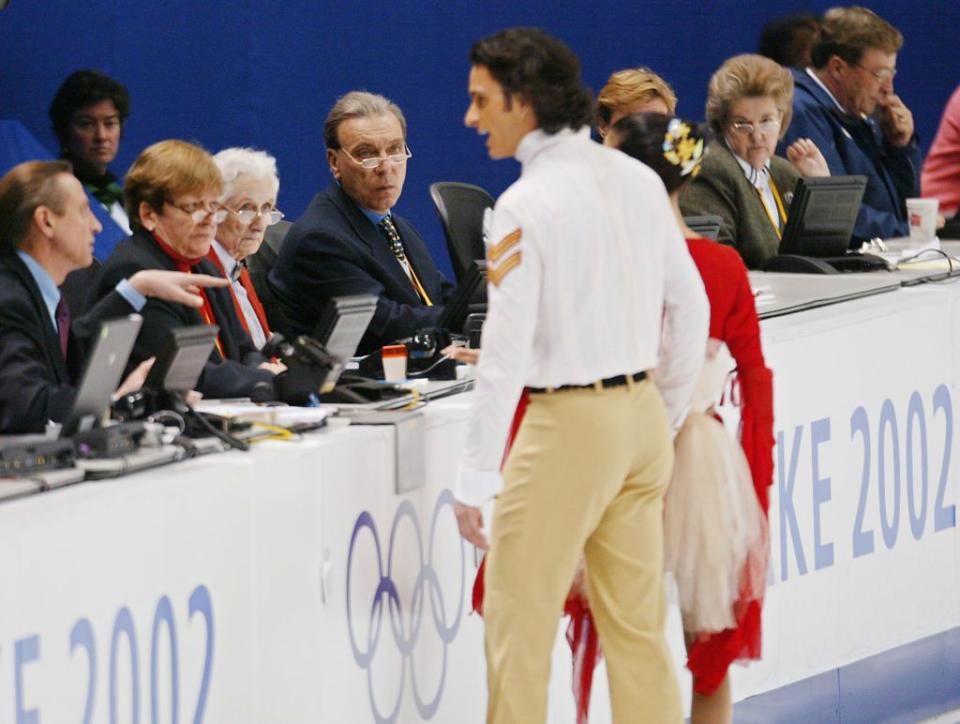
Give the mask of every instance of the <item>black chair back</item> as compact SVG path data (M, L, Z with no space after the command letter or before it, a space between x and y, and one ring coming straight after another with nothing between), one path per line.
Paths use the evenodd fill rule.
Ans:
M484 210L493 207L494 199L484 190L477 186L456 182L437 182L430 185L430 193L442 225L452 266L458 282L465 276L473 261L485 258L485 252L482 223Z

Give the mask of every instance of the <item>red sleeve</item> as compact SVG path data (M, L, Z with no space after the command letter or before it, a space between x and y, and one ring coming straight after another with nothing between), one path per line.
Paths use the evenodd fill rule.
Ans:
M725 280L729 287L729 308L724 319L720 338L726 343L739 369L765 366L760 339L760 330L753 293L750 285L746 267L737 253L731 248L717 245L719 262L722 256L725 269Z
M761 346L759 322L746 268L736 250L705 239L690 239L687 244L692 256L700 271L711 306L710 335L726 343L737 365L738 382L741 394L741 444L749 463L756 492L765 511L768 506L768 487L772 483L773 469L773 405L772 372L766 368Z

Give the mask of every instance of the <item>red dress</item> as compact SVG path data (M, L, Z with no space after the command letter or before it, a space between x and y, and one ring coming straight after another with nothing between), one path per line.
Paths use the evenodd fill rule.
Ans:
M773 471L773 425L772 372L766 368L760 341L760 329L746 267L738 253L732 248L704 238L687 239L688 248L702 278L711 309L709 336L724 341L736 363L741 411L741 445L748 461L756 494L764 513L768 512L770 487ZM687 664L693 675L695 692L709 695L722 683L732 661L759 659L761 650L761 603L752 599L745 606L735 607L736 627L700 638L690 646ZM601 655L597 633L586 600L572 590L563 610L571 617L566 635L573 654L573 690L577 703L578 723L586 724L593 671ZM482 563L474 583L473 608L482 613L484 567ZM521 422L526 402L525 396L518 406L510 436L511 443Z
M741 441L750 468L756 494L764 512L768 512L770 486L773 474L773 417L772 372L766 368L760 341L760 329L746 268L735 249L706 239L687 239L689 251L702 277L711 308L709 336L724 341L737 364L737 374L741 400ZM737 660L759 659L761 651L761 603L751 601L736 612L737 627L696 640L690 648L687 664L693 675L695 692L709 695L721 684L731 663Z

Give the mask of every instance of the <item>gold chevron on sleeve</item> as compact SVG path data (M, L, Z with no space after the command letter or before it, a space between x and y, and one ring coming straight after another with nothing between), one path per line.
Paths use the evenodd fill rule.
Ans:
M487 280L497 288L506 276L514 269L519 266L522 260L522 251L518 250L506 259L494 269L487 268Z
M488 258L490 262L495 263L508 251L520 241L522 236L522 230L519 228L507 235L500 241L490 247L488 251Z

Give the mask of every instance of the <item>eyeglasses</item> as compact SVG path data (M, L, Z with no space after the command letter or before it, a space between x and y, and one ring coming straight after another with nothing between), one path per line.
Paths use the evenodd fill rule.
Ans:
M893 80L897 73L897 68L881 68L877 70L872 70L858 63L857 66L873 76L881 83Z
M735 120L730 123L730 127L737 133L748 136L753 134L755 130L767 135L777 132L781 124L780 120L774 119L769 119L757 123L741 120Z
M178 204L170 199L166 199L166 203L175 208L190 216L194 223L201 223L208 217L212 215L215 223L221 223L226 217L228 210L216 202L212 202L208 204L203 202L194 202L187 204Z
M283 212L269 205L265 205L259 209L246 205L239 209L235 210L224 207L227 212L234 214L241 223L245 225L251 224L255 218L259 217L264 218L267 226L273 226L284 218Z
M359 153L359 158L355 157L343 148L339 149L344 153L355 163L367 169L375 169L385 160L394 165L399 165L405 163L407 159L412 158L412 153L405 143L402 148L394 147L390 149L385 155L375 154L369 151L363 151Z

